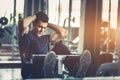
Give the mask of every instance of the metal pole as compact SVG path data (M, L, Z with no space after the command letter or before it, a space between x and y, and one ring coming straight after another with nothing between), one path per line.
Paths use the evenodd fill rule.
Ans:
M61 13L60 8L61 10L60 6L61 8L60 1L60 0L59 1L58 5L59 3L58 8L58 26L60 21L60 15Z
M69 13L68 26L68 35L69 33L68 37L68 41L67 44L69 48L69 44L71 37L71 18L72 6L72 0L70 0L69 3Z
M14 53L15 45L15 41L14 37L16 36L16 0L14 0L14 6L13 17L13 21L12 34L12 60L14 57Z

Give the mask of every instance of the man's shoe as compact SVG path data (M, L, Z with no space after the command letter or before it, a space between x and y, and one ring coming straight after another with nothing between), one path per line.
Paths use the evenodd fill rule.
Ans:
M50 77L53 77L54 75L54 71L57 61L56 55L54 51L49 51L51 52L48 52L45 58L44 63L43 69L44 71L44 77L48 77L46 78Z
M91 63L91 55L90 51L86 50L80 55L80 60L78 64L77 63L78 67L78 70L76 74L76 77L85 77L86 75L86 73Z

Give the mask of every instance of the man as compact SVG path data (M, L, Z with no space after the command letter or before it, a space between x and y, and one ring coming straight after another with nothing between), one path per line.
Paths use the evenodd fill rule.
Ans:
M32 76L30 75L35 75L35 76L38 74L31 74L29 73L34 73L29 71L31 70L26 68L30 66L28 66L25 68L25 64L24 57L25 57L29 60L31 58L31 54L35 53L44 54L45 54L50 51L49 46L50 42L52 44L54 44L59 41L63 39L67 36L68 32L67 30L62 27L59 26L54 24L48 23L48 19L49 20L47 15L46 14L42 12L39 12L34 15L26 17L20 20L19 21L18 25L19 31L19 43L20 53L23 65L22 63L22 76L25 78ZM54 32L53 34L47 35L43 35L45 31L48 27L49 28L53 30ZM34 29L30 30L29 26L32 22L33 28ZM55 53L51 52L51 55L54 56L54 54ZM25 70L27 71L25 73L24 69ZM44 71L45 73L47 72L45 71ZM50 55L49 53L48 56ZM49 60L44 60L47 61Z

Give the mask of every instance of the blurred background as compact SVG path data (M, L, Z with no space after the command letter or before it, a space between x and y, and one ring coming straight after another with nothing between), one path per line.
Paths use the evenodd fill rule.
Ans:
M86 49L90 50L90 51L92 55L92 64L89 71L88 72L88 76L90 76L94 77L98 68L102 63L111 62L119 62L120 52L120 40L119 36L120 32L120 0L4 0L0 0L0 65L1 69L0 70L7 68L9 73L9 69L11 69L10 73L11 75L11 71L15 71L13 69L18 69L18 74L20 74L20 66L21 62L20 57L18 42L18 20L24 17L35 14L36 12L41 11L45 12L49 17L49 22L62 26L68 30L69 34L66 39L63 40L63 42L70 50L72 54L78 54L82 53L82 51ZM51 33L52 31L47 30L46 33ZM1 77L4 73L4 69L1 74ZM15 78L14 74L16 74L17 73L12 73ZM20 76L17 78L21 78ZM110 55L111 57L108 56Z

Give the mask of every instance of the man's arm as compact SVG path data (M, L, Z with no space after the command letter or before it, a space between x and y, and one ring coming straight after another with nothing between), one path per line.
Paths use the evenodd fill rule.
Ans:
M28 33L29 31L29 27L30 23L34 21L36 19L36 15L31 15L33 16L29 16L20 20L19 21L18 23L19 33L23 35Z
M55 43L62 40L63 39L68 35L68 31L64 28L60 26L54 24L48 23L48 27L56 32L50 36L51 41Z

